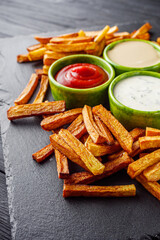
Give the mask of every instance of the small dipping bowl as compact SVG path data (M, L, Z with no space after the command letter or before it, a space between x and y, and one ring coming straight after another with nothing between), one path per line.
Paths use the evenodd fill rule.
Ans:
M77 55L73 55L65 57L62 58L54 62L49 69L48 75L49 77L49 81L53 98L56 100L65 100L67 109L70 109L78 107L82 107L86 104L90 106L94 106L98 104L104 104L104 106L107 102L107 89L109 85L114 78L115 74L115 72L112 66L103 59L102 58L91 55L83 54L79 54ZM57 82L54 78L57 72L66 66L71 64L75 64L76 63L88 63L96 65L100 67L108 73L109 79L104 83L98 86L92 88L80 89L67 87Z
M157 64L145 67L131 67L123 66L117 63L116 63L110 59L108 55L108 51L112 50L116 45L124 42L131 41L136 41L143 42L149 44L158 52L159 56L159 58L160 59L160 52L160 46L157 44L150 41L138 39L124 39L112 43L107 46L104 50L103 54L103 58L114 67L116 74L117 75L121 74L125 72L132 71L152 71L159 72L160 70L160 61Z
M112 82L109 87L109 99L110 109L114 116L121 122L123 126L129 130L130 130L136 127L142 127L140 128L151 127L160 129L160 107L159 105L159 110L153 111L147 111L137 110L126 106L117 100L114 94L114 89L119 82L124 80L125 79L135 76L149 76L157 78L159 78L159 82L160 80L160 73L145 71L134 71L130 72L127 72L120 75L115 78Z

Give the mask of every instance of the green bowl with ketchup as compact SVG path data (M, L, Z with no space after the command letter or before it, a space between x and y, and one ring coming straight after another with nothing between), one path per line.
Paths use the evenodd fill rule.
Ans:
M82 107L86 104L90 106L94 106L98 104L102 104L107 105L107 89L109 85L115 76L115 72L112 66L103 59L99 57L91 55L83 54L78 54L76 55L71 55L60 59L54 62L49 69L48 73L50 86L53 98L56 100L65 100L67 109L70 109L78 107Z
M107 46L104 50L103 54L103 58L114 67L116 74L117 75L130 71L152 71L159 72L160 70L160 46L157 44L150 41L138 39L124 39L112 43Z
M160 129L160 73L148 71L130 71L132 72L127 72L120 75L115 78L112 82L109 87L109 99L110 109L114 116L129 130L130 130L136 127L142 127L140 128L151 127Z

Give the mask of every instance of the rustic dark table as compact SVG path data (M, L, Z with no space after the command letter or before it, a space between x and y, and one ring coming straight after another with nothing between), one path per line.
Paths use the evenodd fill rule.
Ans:
M160 0L136 0L132 1L126 0L81 0L77 1L71 0L29 0L25 1L15 0L0 0L0 38L10 38L14 36L27 35L51 31L57 31L72 28L86 29L93 28L93 26L104 26L107 24L111 25L116 24L119 26L122 24L128 24L137 22L141 25L142 22L148 21L152 24L160 22ZM11 239L11 233L10 226L6 184L5 177L5 171L3 161L3 154L1 136L0 137L0 240L4 240ZM148 236L142 239L160 239L159 235L154 236ZM0 105L3 103L0 95ZM160 33L160 27L159 29L159 35Z

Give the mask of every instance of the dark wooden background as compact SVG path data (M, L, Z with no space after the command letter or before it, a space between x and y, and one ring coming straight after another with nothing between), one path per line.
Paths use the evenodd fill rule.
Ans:
M17 0L0 0L0 38L9 38L15 36L34 34L51 31L65 30L68 28L90 29L96 26L104 26L107 24L111 25L116 24L119 26L136 22L140 25L146 21L157 24L160 23L160 1L158 0L110 0L81 0L77 1L71 0L29 0L25 1ZM5 180L5 171L3 163L3 153L2 149L1 136L0 137L0 240L7 239L11 239L11 233L10 229L8 208L7 191ZM149 237L145 239L160 239L158 236L153 237ZM0 105L3 103L0 95ZM159 36L160 34L160 26L159 28Z

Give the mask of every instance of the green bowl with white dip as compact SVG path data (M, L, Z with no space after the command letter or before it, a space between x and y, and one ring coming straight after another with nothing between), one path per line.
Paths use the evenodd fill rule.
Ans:
M146 126L160 129L160 73L153 72L149 71L130 71L132 72L127 72L120 75L113 80L109 87L109 99L110 109L114 116L129 130L134 129L132 128L138 127L145 128Z
M124 40L117 41L110 44L105 48L103 54L103 58L114 67L116 74L117 75L130 71L152 71L159 72L160 70L160 46L157 44L150 41L139 39L122 39Z

